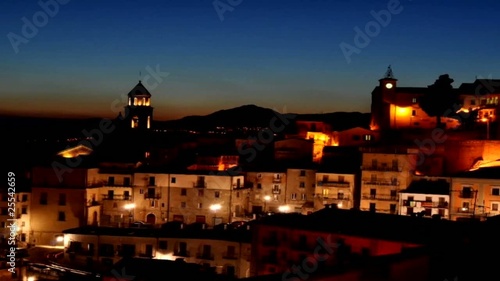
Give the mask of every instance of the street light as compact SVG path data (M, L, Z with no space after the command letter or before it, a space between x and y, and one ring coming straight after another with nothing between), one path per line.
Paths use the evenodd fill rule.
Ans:
M222 206L219 204L213 204L209 206L210 210L214 211L214 215L213 224L215 227L216 223L216 212L221 209Z
M285 205L281 206L278 207L279 212L284 213L285 213L289 212L290 208L289 206Z
M131 204L126 204L124 207L125 209L129 211L129 222L131 225L133 216L132 212L133 210L136 206L134 203L129 203Z
M487 135L486 139L489 140L490 138L490 119L488 118L482 118L481 120L482 122L486 122L487 126Z
M264 197L264 212L267 212L266 208L267 206L267 201L268 203L271 199L272 198L268 195L267 195L265 196Z

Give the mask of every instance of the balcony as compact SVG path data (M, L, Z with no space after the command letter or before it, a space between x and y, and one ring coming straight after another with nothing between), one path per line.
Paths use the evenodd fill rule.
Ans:
M268 264L272 264L276 265L279 264L278 260L276 256L265 256L263 257L262 257L261 261L263 262L261 263Z
M117 195L103 194L103 200L123 200L128 201L132 200L132 196L130 195Z
M223 255L223 259L233 260L237 260L238 258L238 257L235 252L231 253L225 252Z
M279 241L277 237L267 237L269 238L265 238L262 240L262 244L265 246L277 246L279 243Z
M194 182L193 185L194 188L205 188L207 187L207 183L203 181L196 181L198 182Z
M96 206L102 205L101 204L101 202L94 200L88 200L87 205L87 207Z
M154 194L152 193L145 193L144 195L144 199L159 199L161 198L161 194L159 193Z
M398 167L380 166L381 165L377 166L370 165L368 166L364 166L363 165L362 170L367 171L373 171L390 172L402 172L402 167Z
M415 201L403 200L403 206L408 207L413 207L432 208L448 208L448 204L449 205L447 201L440 202L438 201Z
M363 179L363 184L369 185L386 186L399 186L400 184L400 182L396 180L386 180L368 179Z
M350 187L350 182L340 181L319 181L318 184L318 186L331 187Z
M281 190L279 189L273 189L272 192L272 194L280 194L281 192Z
M185 250L178 250L174 251L174 256L185 257L190 257L190 255L189 251Z
M196 258L199 259L210 260L214 260L214 254L210 253L200 253L196 255Z
M322 198L327 199L329 199L341 201L348 201L350 200L349 196L341 196L335 195L337 196L330 196L326 195Z
M460 193L459 191L459 197L462 198L466 199L470 199L474 198L474 192L465 192L461 191Z
M280 178L273 178L273 183L281 183L282 181L282 179Z
M370 194L365 193L365 194L362 195L362 198L368 200L375 200L392 201L396 201L398 200L397 196L388 195Z
M306 252L310 252L311 251L311 247L306 243L300 242L295 242L291 244L291 248L294 250Z

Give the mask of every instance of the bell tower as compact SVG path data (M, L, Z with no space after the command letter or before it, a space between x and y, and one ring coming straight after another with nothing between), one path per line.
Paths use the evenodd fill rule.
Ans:
M395 79L391 66L389 65L385 74L383 78L379 79L379 86L374 89L372 93L371 112L371 121L370 128L373 130L382 130L390 128L390 108L391 104L395 103L397 98L396 95L397 79Z
M128 94L128 103L125 107L125 114L126 126L132 129L140 129L145 130L150 129L153 119L153 108L151 105L151 95L147 89L144 86L140 80L139 82Z

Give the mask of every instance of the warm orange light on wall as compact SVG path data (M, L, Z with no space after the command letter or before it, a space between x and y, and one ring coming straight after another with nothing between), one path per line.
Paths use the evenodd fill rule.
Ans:
M397 116L409 116L411 112L410 108L408 107L396 107Z

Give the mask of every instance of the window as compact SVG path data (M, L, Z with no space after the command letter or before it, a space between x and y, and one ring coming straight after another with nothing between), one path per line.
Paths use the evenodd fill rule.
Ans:
M413 207L407 207L407 215L413 215L414 211Z
M306 176L306 171L305 170L301 170L300 172L300 176L302 177Z
M21 214L27 214L27 206L22 206L21 210Z
M300 188L305 188L305 183L304 182L300 182L299 185Z
M155 186L156 185L155 182L155 177L149 177L149 186Z
M144 189L140 189L139 192L140 190L140 194L144 194Z
M176 183L176 178L174 177L171 178L171 183Z
M416 116L416 110L412 110L412 116Z
M296 193L292 193L291 196L291 200L296 200L297 198L297 194Z
M408 196L408 201L414 201L414 196Z
M48 193L46 192L42 192L40 198L40 205L47 205L48 199Z
M344 193L343 192L339 192L337 193L337 197L339 200L343 200L344 198Z
M376 211L376 203L370 203L369 207L369 211L374 212Z
M22 202L27 202L28 200L28 196L25 194L23 194L22 197Z
M372 135L366 134L368 135L364 135L364 140L367 141L371 141L372 139Z
M301 200L306 200L306 195L307 194L303 193L301 195Z
M159 249L163 250L167 250L167 241L159 241Z
M115 178L113 176L109 176L111 177L108 177L108 186L114 186L115 184Z
M260 183L257 184L257 189L262 189L262 184Z
M444 217L445 217L445 209L438 209L438 212L439 216Z
M58 212L58 221L65 221L66 217L65 216L65 212Z
M342 182L341 183L345 181L345 177L343 176L338 176L338 182Z
M199 189L198 191L198 195L199 197L203 197L204 195L204 190L203 189Z
M187 189L183 188L182 190L181 188L181 196L187 196Z
M432 197L427 196L425 199L425 202L432 202Z
M370 189L370 198L374 199L376 196L376 189Z
M496 187L495 187L493 188L492 189L492 195L496 196L500 196L500 188Z
M396 212L396 204L390 204L390 212L391 214L395 214Z
M236 192L236 198L239 198L240 196L240 192L238 192L240 191Z
M391 189L390 194L391 199L395 199L397 196L397 191L396 190L392 190Z
M275 194L273 196L273 200L276 201L280 200L279 199L279 195Z
M130 177L125 177L123 183L123 185L127 187L131 186L131 181Z
M417 98L413 97L415 98L412 98L412 103L415 103L413 104L417 103Z
M181 202L181 208L186 208L186 202Z
M323 197L326 197L324 198L328 197L329 191L328 189L323 189L322 194L323 192Z
M220 198L220 191L215 191L215 198Z
M492 203L491 206L491 211L495 211L495 212L499 211L499 203Z
M432 209L430 208L426 208L425 211L425 216L432 216Z
M202 207L202 203L198 203L198 209L201 209Z
M59 200L58 202L59 206L65 206L66 204L66 194L62 193L60 193L59 196Z

